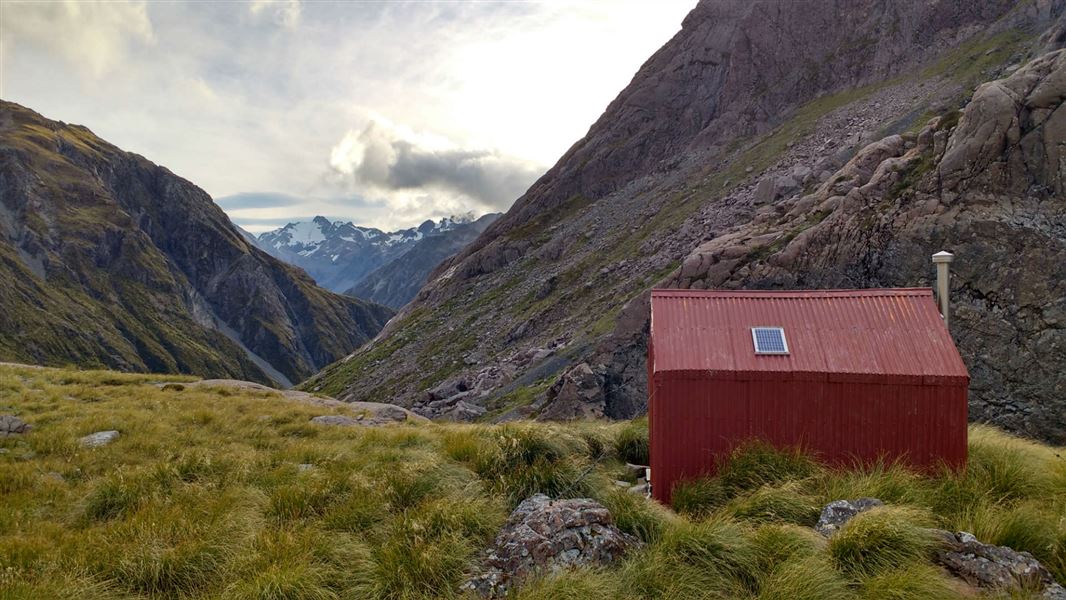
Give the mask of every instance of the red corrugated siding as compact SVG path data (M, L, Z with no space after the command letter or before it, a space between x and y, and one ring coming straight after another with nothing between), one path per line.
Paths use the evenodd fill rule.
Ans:
M713 472L717 459L747 440L762 439L781 446L802 446L830 464L899 459L917 468L930 469L942 464L960 468L966 461L967 395L968 375L927 289L811 292L727 292L653 291L648 361L649 385L649 418L653 493L658 500L669 504L673 485L679 480ZM755 356L751 343L750 326L783 325L790 347L790 356Z

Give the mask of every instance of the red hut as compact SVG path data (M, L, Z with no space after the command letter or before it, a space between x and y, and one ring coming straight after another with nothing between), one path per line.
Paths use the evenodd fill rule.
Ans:
M759 439L781 446L800 446L830 464L898 458L916 467L963 466L967 455L968 373L929 289L870 289L817 291L725 291L653 290L651 302L651 328L648 352L650 453L653 496L669 504L673 486L680 480L714 472L716 460L744 441Z

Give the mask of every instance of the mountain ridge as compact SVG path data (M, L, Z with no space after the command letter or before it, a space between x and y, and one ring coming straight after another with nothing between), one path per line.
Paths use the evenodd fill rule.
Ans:
M444 217L438 221L426 220L418 226L388 232L372 227L357 226L352 221L332 220L319 215L308 221L293 221L282 227L255 236L256 246L277 258L303 269L321 286L341 294L356 286L371 272L403 256L426 236L444 234L475 221L472 214Z
M1062 45L1063 1L1023 3L973 1L956 3L778 3L701 2L686 19L681 31L646 63L599 120L502 218L463 251L437 268L429 282L371 344L310 379L304 387L351 399L390 399L431 417L495 420L571 412L560 407L585 402L607 416L623 418L643 411L644 393L641 336L648 320L641 293L657 283L685 286L678 269L692 269L694 250L745 225L761 228L778 221L827 218L832 212L805 198L836 176L849 181L859 175L841 171L858 152L889 136L907 134L866 159L899 157L923 134L947 141L975 84L1007 76L1038 55ZM1062 382L1055 376L1026 392L1011 382L1021 375L1015 365L1000 378L983 368L975 372L974 416L1052 440L1063 434L1054 426L1042 427L1032 410ZM728 253L738 286L830 285L830 278L748 279L744 274L789 249L807 225L795 224L796 231L752 233L757 243L739 245ZM850 278L860 286L928 283L930 269L924 247L893 272L857 271ZM915 170L910 178L896 180L886 202L917 185L928 170ZM981 363L978 336L958 340L972 369ZM974 249L971 268L1000 268ZM786 54L779 51L777 31L796 43ZM896 255L870 250L859 255L890 262ZM931 140L925 140L924 162L931 162ZM827 274L841 268L827 260L821 269ZM938 236L936 245L950 248L951 237ZM925 131L931 118L941 117L940 125ZM1019 347L1007 335L1004 348Z
M501 215L497 213L490 213L472 221L457 224L447 229L438 228L436 232L428 232L404 253L370 272L345 293L349 295L399 309L416 296L430 275L443 262L460 251L475 239Z
M49 120L31 110L5 100L0 106L0 225L0 267L11 284L0 290L0 303L6 318L0 322L0 356L5 360L51 364L71 363L128 370L191 373L284 383L297 382L372 337L393 314L389 309L333 294L317 288L305 274L276 260L250 245L204 191L166 169L103 141L85 127Z

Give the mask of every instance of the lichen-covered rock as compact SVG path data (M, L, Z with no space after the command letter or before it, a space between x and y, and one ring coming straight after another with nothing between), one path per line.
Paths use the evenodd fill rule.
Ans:
M598 566L617 560L630 548L640 544L637 539L620 531L613 523L610 513L605 507L590 499L575 499L553 500L542 494L537 494L525 500L516 508L487 552L479 569L463 586L487 596L503 595L511 583L534 573L545 573L582 565Z
M23 434L30 430L32 426L26 423L16 416L8 414L4 414L0 416L0 438L16 435Z
M1048 600L1066 600L1066 590L1054 580L1050 573L1037 559L1027 552L1019 552L1007 547L982 543L968 532L953 533L941 530L936 530L943 544L936 554L936 561L956 576L979 588L1007 590L1042 590L1042 597Z
M829 537L834 534L857 514L884 505L880 499L864 497L854 500L837 500L826 505L821 513L815 529L824 536Z
M88 448L97 448L109 444L120 437L120 432L115 430L107 430L92 433L79 439L79 443Z

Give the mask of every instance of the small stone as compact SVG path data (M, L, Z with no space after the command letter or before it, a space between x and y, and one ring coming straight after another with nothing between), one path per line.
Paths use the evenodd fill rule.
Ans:
M315 469L315 465L308 463L302 463L295 466L298 472L303 472Z
M79 439L79 442L84 446L88 448L94 448L103 446L108 444L120 437L120 433L115 430L107 430L90 434Z
M883 502L875 498L860 498L855 500L837 500L826 505L823 509L815 528L823 536L830 537L835 533L856 515L876 507L883 506Z

